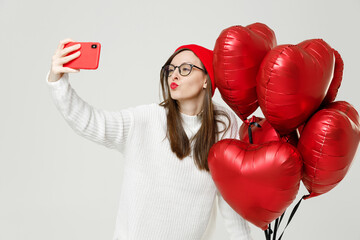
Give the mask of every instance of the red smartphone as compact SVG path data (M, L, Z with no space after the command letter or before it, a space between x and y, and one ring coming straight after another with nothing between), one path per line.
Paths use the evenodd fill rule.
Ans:
M97 42L71 42L64 45L64 48L74 45L78 44L82 44L80 48L66 55L69 55L76 52L76 51L80 51L81 53L79 57L70 61L70 62L63 64L64 67L67 67L75 69L97 69L99 64L100 52L101 48L101 44Z

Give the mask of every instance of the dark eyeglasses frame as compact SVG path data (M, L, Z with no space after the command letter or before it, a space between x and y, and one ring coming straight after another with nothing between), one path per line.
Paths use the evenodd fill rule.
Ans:
M189 63L182 63L181 65L177 66L176 66L172 64L164 65L162 68L164 71L166 67L169 66L173 66L174 68L174 73L177 67L178 69L179 67L179 74L182 76L188 76L192 71L192 70L194 67L205 72L206 74L206 70L199 67L193 64ZM188 74L184 75L181 72L180 67L184 65L189 65L191 68ZM167 77L170 77L172 74L169 76L168 74Z

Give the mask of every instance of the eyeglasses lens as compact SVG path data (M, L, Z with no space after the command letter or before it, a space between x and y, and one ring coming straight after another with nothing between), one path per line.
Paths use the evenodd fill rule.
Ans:
M187 64L183 64L179 67L180 69L180 73L182 76L186 76L190 74L192 67L191 69L191 65Z
M175 68L171 65L167 65L166 67L165 65L165 72L166 76L170 77L174 71Z

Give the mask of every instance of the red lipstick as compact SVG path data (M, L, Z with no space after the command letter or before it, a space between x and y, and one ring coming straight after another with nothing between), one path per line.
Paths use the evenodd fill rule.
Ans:
M178 86L179 85L174 82L173 82L170 84L170 88L173 89L177 88Z

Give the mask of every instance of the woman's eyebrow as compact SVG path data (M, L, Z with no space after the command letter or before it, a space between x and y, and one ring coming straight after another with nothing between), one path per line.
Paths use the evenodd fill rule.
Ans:
M194 64L190 62L183 62L179 65L177 66L179 66L183 64ZM171 64L175 66L173 63L169 63Z

